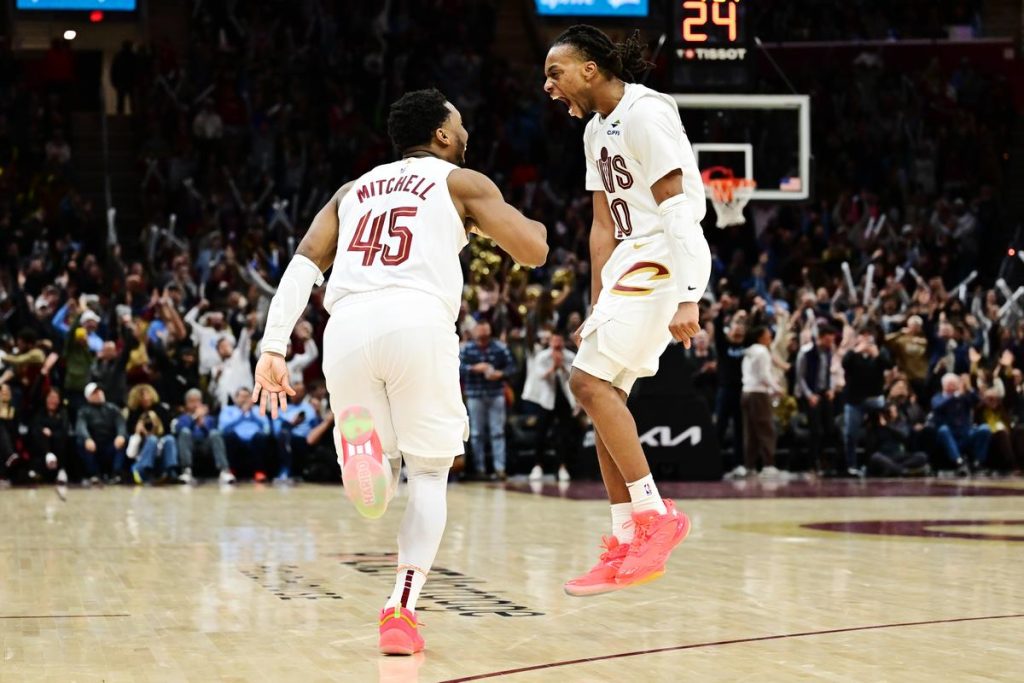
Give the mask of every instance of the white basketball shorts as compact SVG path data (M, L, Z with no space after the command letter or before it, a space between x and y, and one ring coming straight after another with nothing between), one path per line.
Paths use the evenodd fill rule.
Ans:
M619 243L602 270L602 292L582 331L583 341L572 365L587 373L610 382L628 394L636 378L654 375L657 371L660 357L672 338L669 325L678 306L678 299L671 258L664 233Z
M401 453L422 457L450 458L464 453L464 442L469 436L468 416L461 397L459 344L451 314L443 302L433 295L412 290L397 288L347 296L334 305L325 333L323 367L332 410L336 415L350 406L362 406L370 411L384 451L391 458L398 458Z

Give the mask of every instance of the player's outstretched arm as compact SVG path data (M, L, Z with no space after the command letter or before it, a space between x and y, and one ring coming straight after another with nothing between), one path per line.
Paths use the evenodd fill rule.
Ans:
M253 401L259 403L261 415L265 414L269 404L271 416L276 419L279 411L287 407L287 397L295 394L289 382L285 356L292 330L307 304L312 287L323 283L323 271L332 266L336 253L339 233L338 206L354 183L350 182L341 187L338 191L317 214L282 277L270 306L261 347L261 354L254 373Z
M478 172L467 169L457 169L448 176L448 184L454 202L463 218L475 223L481 233L491 238L519 264L538 267L546 262L548 251L544 224L526 218L517 209L506 203L497 186L488 178Z

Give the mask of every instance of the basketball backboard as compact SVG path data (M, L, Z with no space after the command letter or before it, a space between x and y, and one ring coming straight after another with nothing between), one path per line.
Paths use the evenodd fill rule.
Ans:
M674 94L684 126L702 171L713 166L726 166L738 177L752 178L757 184L752 200L795 201L808 199L810 195L811 132L810 127L810 97L804 95Z

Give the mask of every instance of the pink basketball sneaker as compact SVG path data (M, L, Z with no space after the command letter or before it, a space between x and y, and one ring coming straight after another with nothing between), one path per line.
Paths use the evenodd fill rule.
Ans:
M625 588L627 584L620 584L616 582L616 576L627 555L630 546L619 542L615 536L603 536L602 541L602 546L605 550L599 557L598 563L583 575L568 581L564 584L564 590L569 596L584 597L609 592Z
M690 521L686 515L676 510L674 502L664 498L667 513L660 515L655 511L647 511L633 514L635 534L626 557L622 563L615 580L618 584L633 585L657 578L663 574L667 560L673 549L686 538L690 530Z
M393 655L412 655L423 650L425 646L424 640L418 631L417 617L415 613L403 607L397 606L392 609L385 608L380 614L379 627L379 649L381 653Z
M383 515L393 493L391 485L392 475L391 465L386 459L370 413L364 408L356 406L345 409L337 416L336 443L343 481L346 494L360 513L366 518L377 518Z

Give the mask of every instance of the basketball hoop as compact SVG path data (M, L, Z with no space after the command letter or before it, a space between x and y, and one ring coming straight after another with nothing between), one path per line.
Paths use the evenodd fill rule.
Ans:
M717 217L716 227L721 228L745 224L743 209L750 200L756 188L756 183L753 179L735 177L731 169L721 166L714 166L702 172L702 176L706 192L714 207Z

